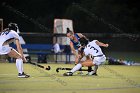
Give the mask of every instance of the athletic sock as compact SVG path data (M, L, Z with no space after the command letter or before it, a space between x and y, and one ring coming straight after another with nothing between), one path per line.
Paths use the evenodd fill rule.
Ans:
M20 57L19 59L16 59L16 65L18 72L18 73L22 74L23 72L23 61Z
M92 72L97 73L98 65L95 65L94 67L94 71Z
M88 72L91 72L92 71L92 67L90 67L92 66L88 67Z
M82 70L82 66L81 68L78 70Z
M82 66L80 63L76 65L70 72L74 73L75 72L81 68Z

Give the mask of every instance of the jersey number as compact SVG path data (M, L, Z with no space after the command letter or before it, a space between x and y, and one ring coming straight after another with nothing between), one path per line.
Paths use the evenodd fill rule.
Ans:
M91 50L92 49L96 51L97 54L98 52L98 50L94 47L89 45L88 48L89 46Z
M3 35L5 34L6 35L11 31L5 31L0 34Z

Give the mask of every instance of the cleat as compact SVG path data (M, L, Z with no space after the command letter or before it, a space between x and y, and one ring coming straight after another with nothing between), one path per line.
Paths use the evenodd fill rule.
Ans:
M92 76L91 75L97 76L97 74L92 71L90 73L89 71L86 75Z
M30 75L23 72L22 74L27 76L30 77Z
M62 75L64 76L72 76L74 74L71 72L67 72Z
M91 75L98 76L97 73L94 73Z
M28 75L23 72L22 74L20 73L18 74L18 78L27 78L31 76L29 75Z

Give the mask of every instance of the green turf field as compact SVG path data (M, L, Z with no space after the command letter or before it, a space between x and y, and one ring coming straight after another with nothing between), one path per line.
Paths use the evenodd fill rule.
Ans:
M85 76L86 72L84 72L84 75L77 75L75 72L74 76L67 77L62 75L62 74L67 71L61 71L58 73L54 72L57 67L72 67L75 65L65 64L48 64L49 65L50 65L52 69L50 71L46 71L43 69L42 69L30 64L24 64L25 73L26 72L28 73L32 76L29 78L17 78L17 71L14 63L0 63L0 93L140 93L140 66L110 66L106 65L100 66L98 73L100 75L96 76ZM47 65L47 64L43 64L44 65L48 66Z

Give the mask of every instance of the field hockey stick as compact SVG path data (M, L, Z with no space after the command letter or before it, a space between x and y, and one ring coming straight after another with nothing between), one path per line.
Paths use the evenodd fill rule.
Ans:
M72 68L64 68L58 67L60 68L56 68L56 71L58 74L59 70L72 70ZM81 70L77 70L80 71L88 71L88 69L79 69ZM92 69L92 71L93 71L93 70Z
M46 70L50 70L52 68L50 66L46 67L36 63L32 62L29 63L33 65L34 65L40 68L42 68Z

